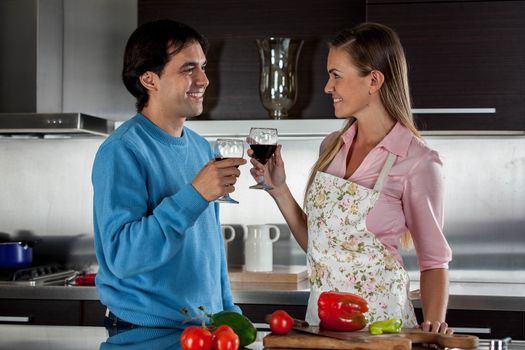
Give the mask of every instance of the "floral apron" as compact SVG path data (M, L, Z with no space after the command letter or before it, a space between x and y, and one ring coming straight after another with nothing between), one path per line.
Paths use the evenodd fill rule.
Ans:
M366 314L369 323L386 319L397 318L402 320L404 327L413 327L417 325L413 307L408 297L410 279L408 274L386 247L366 228L366 216L376 203L385 180L396 158L394 154L389 155L380 173L374 189L369 189L347 180L318 171L307 195L306 210L308 221L308 239L307 262L311 293L309 299L306 320L313 325L319 325L317 301L321 291L335 291L356 293L369 302L369 310Z

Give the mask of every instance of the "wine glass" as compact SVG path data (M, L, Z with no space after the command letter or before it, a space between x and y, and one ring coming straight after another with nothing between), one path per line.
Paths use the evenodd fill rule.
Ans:
M247 141L253 151L253 157L264 165L269 160L276 150L278 138L277 128L261 128L253 127L250 131ZM270 190L274 188L265 183L264 176L260 176L257 181L257 184L249 187L251 189L257 189Z
M214 155L216 161L220 161L227 158L242 158L244 153L244 144L242 140L220 138L216 140L214 148ZM225 203L233 203L238 204L239 202L231 198L228 193L217 199L214 201Z

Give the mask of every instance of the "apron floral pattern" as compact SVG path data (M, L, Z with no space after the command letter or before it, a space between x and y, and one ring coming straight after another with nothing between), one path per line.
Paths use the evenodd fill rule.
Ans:
M369 323L385 319L398 318L402 320L404 327L415 327L417 323L412 304L408 298L409 286L408 274L386 247L366 228L366 216L374 206L380 194L382 185L395 159L395 154L390 154L380 174L374 189L370 189L344 179L318 171L307 195L306 208L308 220L308 240L307 263L311 291L306 318L310 324L316 325L320 322L317 313L317 299L321 292L329 290L355 293L366 299L369 304L369 310L366 315Z

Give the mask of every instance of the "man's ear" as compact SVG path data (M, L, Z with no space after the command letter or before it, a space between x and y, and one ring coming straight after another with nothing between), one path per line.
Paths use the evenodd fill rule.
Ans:
M143 86L148 90L156 90L157 86L157 75L154 73L150 71L146 71L146 72L142 74L139 78L140 81Z
M369 94L371 95L379 91L382 86L384 82L384 77L383 73L377 70L373 70L370 74L371 77Z

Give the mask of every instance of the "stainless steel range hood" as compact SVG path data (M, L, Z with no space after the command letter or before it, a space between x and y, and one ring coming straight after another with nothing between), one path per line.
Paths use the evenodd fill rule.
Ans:
M68 134L72 135L79 134L89 134L93 135L106 136L114 130L115 122L81 113L14 113L10 114L0 114L0 134Z
M127 35L133 23L127 19L114 21L111 16L125 0L98 0L89 2L62 0L0 0L0 110L0 138L5 134L63 134L78 135L85 134L106 136L114 130L115 121L105 119L120 109L123 98L127 98L118 74L112 74L107 72L117 72L120 64L120 46L126 41L121 36Z

